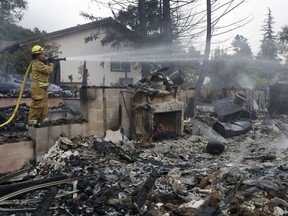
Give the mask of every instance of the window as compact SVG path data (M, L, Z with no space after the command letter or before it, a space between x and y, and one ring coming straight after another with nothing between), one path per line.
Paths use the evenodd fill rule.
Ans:
M111 71L116 72L130 72L130 63L128 62L111 62Z

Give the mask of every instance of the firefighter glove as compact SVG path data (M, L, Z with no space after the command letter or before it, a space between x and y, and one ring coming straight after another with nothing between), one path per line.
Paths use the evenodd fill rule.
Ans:
M52 57L50 57L47 59L49 63L54 63L55 59Z

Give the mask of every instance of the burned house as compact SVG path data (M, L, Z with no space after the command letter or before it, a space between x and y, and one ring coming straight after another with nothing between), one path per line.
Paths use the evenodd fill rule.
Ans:
M247 215L251 216L268 215L284 215L288 213L287 187L288 183L287 166L287 122L285 118L272 119L265 113L259 113L257 119L248 119L254 128L243 133L226 138L211 128L218 119L211 105L197 105L197 115L190 119L185 118L190 102L188 93L181 90L172 84L164 73L157 71L155 77L142 80L128 88L86 87L80 90L80 108L82 116L86 121L73 124L61 124L43 128L34 128L29 131L34 137L36 149L40 150L37 159L34 163L24 162L22 169L0 176L0 209L1 215L76 215L192 215ZM107 130L112 130L118 135L118 140L109 138ZM229 112L229 120L239 116L237 112ZM129 134L142 141L128 139ZM222 147L216 154L215 145Z
M173 86L173 81L161 71L156 71L146 78L139 81L133 90L131 105L132 126L133 130L132 132L134 140L139 140L150 141L162 137L174 137L183 135L184 121L184 103L180 101L178 86Z

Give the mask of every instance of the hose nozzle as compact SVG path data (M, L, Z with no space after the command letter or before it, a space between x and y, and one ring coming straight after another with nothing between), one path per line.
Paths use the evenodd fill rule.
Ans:
M62 57L62 58L55 56L57 57L51 57L47 58L48 62L52 62L61 61L63 60L66 61L66 57Z
M66 61L66 57L59 58L57 57L53 59L56 61L63 61L61 60Z

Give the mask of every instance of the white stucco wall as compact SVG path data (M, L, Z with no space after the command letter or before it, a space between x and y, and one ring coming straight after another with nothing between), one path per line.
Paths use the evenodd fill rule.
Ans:
M118 83L120 78L125 78L125 72L111 72L110 67L110 61L112 60L113 62L113 57L109 61L109 57L105 57L104 63L104 67L100 65L101 61L99 55L109 56L115 52L119 52L112 49L111 46L101 46L101 40L105 33L103 28L97 29L86 30L81 32L77 32L69 35L62 36L52 40L56 42L60 45L60 51L63 53L59 56L68 58L66 61L61 61L61 82L70 82L68 76L72 74L73 78L73 82L82 82L81 74L79 74L79 68L84 62L86 59L86 67L88 70L89 75L88 80L88 85L94 85L96 86L103 85L104 75L105 77L105 86L110 86L111 84ZM134 83L141 79L141 75L139 69L135 69L136 63L131 63L131 72L127 72L127 78L133 78ZM84 39L92 33L98 32L99 30L100 34L98 39L85 43Z

